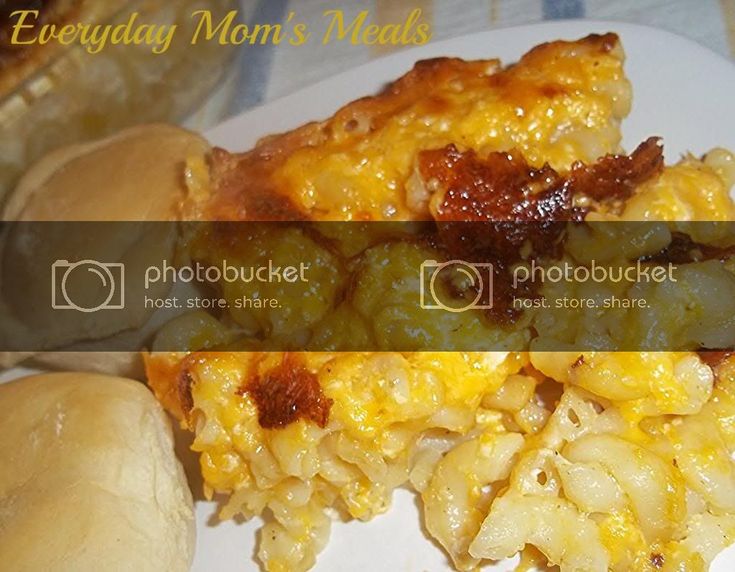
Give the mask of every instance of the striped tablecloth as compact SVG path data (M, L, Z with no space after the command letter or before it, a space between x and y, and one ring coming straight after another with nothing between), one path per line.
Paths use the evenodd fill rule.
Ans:
M735 58L735 0L356 0L345 2L325 0L242 0L243 16L246 23L279 23L292 12L311 29L324 28L323 11L338 8L344 10L346 17L354 17L362 10L369 10L372 19L378 23L401 22L413 8L421 8L424 17L431 23L434 41L492 28L513 26L547 20L585 18L623 21L659 27L688 37L724 55ZM318 41L300 47L268 45L242 48L233 84L227 92L226 115L234 114L385 54L386 48L335 42L323 47Z

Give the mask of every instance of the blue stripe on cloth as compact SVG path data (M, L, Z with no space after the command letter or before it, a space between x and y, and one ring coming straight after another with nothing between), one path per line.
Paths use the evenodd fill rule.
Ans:
M262 103L266 93L270 77L275 45L270 42L263 44L249 45L241 47L239 57L239 76L235 93L232 103L231 111L235 113ZM258 0L257 4L251 17L247 23L249 27L257 23L264 24L276 24L282 22L286 14L289 0Z
M576 18L583 18L585 14L584 0L543 0L543 16L545 20L567 19Z

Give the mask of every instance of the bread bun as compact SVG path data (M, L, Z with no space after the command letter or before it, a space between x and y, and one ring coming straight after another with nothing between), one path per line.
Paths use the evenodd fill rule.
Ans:
M164 124L151 124L125 129L110 137L94 142L64 147L48 154L27 171L8 199L2 215L3 220L64 221L161 221L180 219L179 208L187 193L184 178L186 161L208 154L210 147L206 140L199 135L175 126Z
M45 370L58 371L81 371L111 375L141 380L145 378L144 367L140 352L120 352L88 351L53 351L36 353L28 356L29 360L27 365ZM0 367L2 367L2 356L0 356Z
M192 500L181 466L174 455L171 427L159 404L143 384L125 379L78 373L60 373L27 377L0 386L0 456L4 468L0 473L0 560L2 569L33 572L44 570L84 572L117 571L185 571L190 569L194 547L194 524Z
M172 125L154 124L129 128L101 141L65 147L49 154L28 171L8 200L1 216L5 221L169 221L182 219L181 207L188 197L185 176L187 161L203 162L211 147L201 136ZM141 275L140 269L171 256L175 247L176 229L171 225L150 225L121 233L121 229L112 225L96 227L94 237L71 231L68 226L52 227L18 227L4 239L0 277L0 339L13 341L5 349L32 350L68 349L78 342L87 342L115 336L124 331L135 334L155 312L140 302L144 294L138 280L126 288L126 311L114 314L76 316L61 314L38 302L48 298L48 282L38 278L45 276L53 261L69 259L71 253L85 252L84 257L125 264L130 276ZM139 357L130 355L126 360L109 360L116 367L104 370L109 373L131 375L142 370ZM28 357L28 353L0 352L0 367L20 362ZM160 284L147 293L152 298L164 298L168 293L169 286ZM66 355L51 358L52 363L70 363ZM28 252L28 244L34 244L32 252Z

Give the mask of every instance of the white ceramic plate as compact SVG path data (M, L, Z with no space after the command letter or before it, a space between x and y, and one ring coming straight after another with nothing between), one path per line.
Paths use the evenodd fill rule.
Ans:
M718 55L688 40L657 29L615 22L572 21L548 23L486 32L435 43L382 58L250 111L224 123L207 134L212 143L231 150L244 150L252 146L260 136L293 128L307 121L329 116L340 106L358 97L375 92L384 84L409 70L417 59L448 55L469 58L499 57L505 62L511 62L538 43L558 39L575 39L594 32L614 31L620 35L628 56L626 71L634 86L634 110L624 124L624 144L628 150L650 135L663 135L668 162L674 161L687 150L699 155L714 146L735 147L735 109L732 105L732 96L735 92L735 66ZM315 572L348 569L354 572L397 571L414 572L451 570L442 551L422 534L420 515L413 495L402 489L396 493L391 511L369 523L334 523L329 544L318 560ZM198 541L194 568L196 572L258 570L254 557L259 519L243 524L227 522L214 525L214 504L201 502L197 506ZM714 572L735 570L735 548L719 555L712 568ZM506 561L489 568L499 571L513 570L513 561ZM24 372L18 370L10 373L14 377Z

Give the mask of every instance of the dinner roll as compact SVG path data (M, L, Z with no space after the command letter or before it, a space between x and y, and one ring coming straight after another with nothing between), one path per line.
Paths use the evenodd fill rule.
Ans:
M195 536L192 500L181 466L174 454L171 427L159 404L143 384L126 379L81 373L58 373L27 377L0 386L0 506L0 568L16 571L93 572L107 571L188 571L192 562Z
M131 335L139 334L141 344L150 331L139 332L155 312L144 304L140 281L131 277L143 275L141 269L173 255L177 229L171 225L153 225L121 229L112 225L95 227L93 237L70 226L16 227L4 240L0 278L0 339L11 340L4 349L18 349L14 352L0 352L0 367L8 367L44 350L35 358L45 366L90 370L135 377L143 370L138 354L117 354L114 359L97 359L88 362L96 367L85 367L78 354L49 352L58 349L111 337L126 331ZM182 219L181 207L187 201L186 166L188 160L202 164L211 149L202 136L172 125L152 124L127 129L103 140L61 148L44 157L27 172L6 202L1 219L8 221L169 221ZM125 311L81 316L55 311L47 304L49 285L43 278L55 260L74 260L75 253L84 258L124 264L128 273ZM161 283L146 293L153 299L167 297L169 286ZM102 348L85 345L83 351L103 350L115 346L107 342Z
M116 221L175 220L180 218L180 206L187 196L184 178L186 161L203 157L209 153L210 147L203 137L187 130L167 124L151 124L125 129L114 135L98 141L64 147L48 154L27 171L9 198L3 211L3 220L60 221Z

